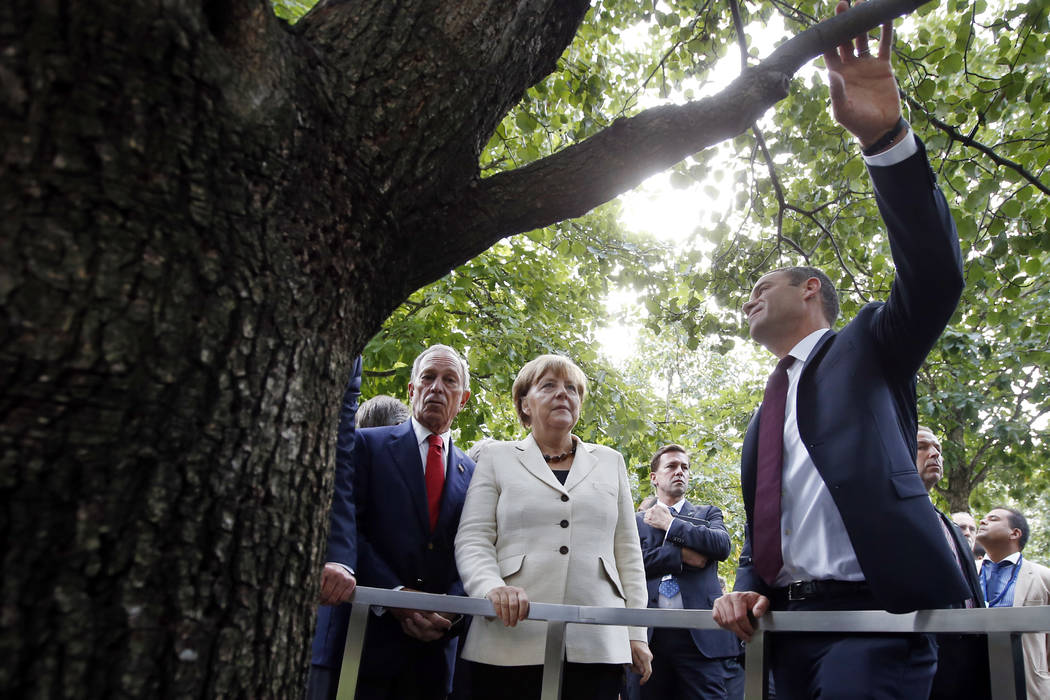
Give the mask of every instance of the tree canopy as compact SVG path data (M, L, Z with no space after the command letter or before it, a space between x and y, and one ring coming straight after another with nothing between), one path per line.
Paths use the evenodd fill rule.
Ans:
M728 191L733 203L699 224L692 242L677 248L658 238L624 233L614 203L580 220L510 239L422 291L390 318L365 353L371 367L386 368L405 362L429 338L456 337L485 368L481 374L503 380L476 393L476 408L459 419L465 437L517 434L512 410L505 405L514 371L534 353L560 350L574 355L600 383L585 420L588 436L624 450L644 485L646 454L665 441L683 440L704 455L710 446L696 431L722 412L735 418L720 431L729 457L758 398L760 372L753 372L734 398L723 395L727 377L706 375L696 366L716 350L738 353L747 331L735 312L757 275L776 265L802 263L824 267L840 289L847 320L864 303L886 296L893 271L880 223L856 148L829 119L821 75L796 78L789 95L749 133L676 164L670 181L679 187L706 188L711 199ZM998 497L1022 506L1044 489L1048 402L1045 376L1050 338L1042 273L1049 241L1045 221L1050 211L1046 114L1031 113L1046 103L1049 85L1044 71L1024 69L1038 64L1048 36L1045 5L952 2L941 8L924 7L899 30L895 59L908 117L927 144L961 232L968 287L958 315L920 374L920 414L946 443L946 477L934 494L946 509L986 512ZM644 104L667 98L690 99L703 90L719 60L746 52L748 64L764 51L752 37L775 42L815 23L820 6L737 8L739 20L708 3L639 8L601 2L587 18L556 71L532 88L498 128L482 159L493 169L517 166L575 142ZM616 287L630 287L638 296L637 313L649 328L628 373L599 356L594 326L617 322L599 302ZM667 360L651 353L661 332L678 339L684 381L701 401L690 401L684 393L654 393L651 374ZM418 299L443 300L426 328L404 325ZM515 304L502 297L457 295L468 284L514 288ZM695 426L687 433L658 420L661 404L679 415L675 425ZM612 39L640 23L646 28L627 42ZM385 392L403 391L406 373L396 383L375 384ZM492 322L487 332L472 325L486 315ZM538 256L537 241L545 242L552 258ZM783 27L779 34L769 32L778 11ZM552 315L568 323L563 327L549 325Z

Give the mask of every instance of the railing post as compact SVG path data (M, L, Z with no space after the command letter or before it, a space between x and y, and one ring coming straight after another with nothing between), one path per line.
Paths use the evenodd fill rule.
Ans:
M1017 700L1026 696L1024 681L1024 667L1021 652L1019 635L1006 632L988 633L988 658L992 696L993 700Z
M354 700L356 689L370 606L365 604L354 604L351 609L343 658L340 671L336 700Z
M761 629L757 629L753 634L750 642L746 643L745 658L745 690L744 694L745 700L765 700L768 696L768 685L769 671L767 667L768 635Z
M566 622L548 622L542 683L541 700L559 700L561 692L563 669L563 661L565 653L565 638Z

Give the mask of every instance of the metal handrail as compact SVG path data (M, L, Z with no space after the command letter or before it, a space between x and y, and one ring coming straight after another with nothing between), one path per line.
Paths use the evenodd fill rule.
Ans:
M746 649L745 699L764 698L766 634L786 632L912 633L964 633L987 634L993 700L1015 700L1015 669L1011 636L1031 632L1050 632L1050 606L1027 606L1014 608L930 610L899 614L877 611L772 611L765 614ZM541 700L559 700L566 624L590 624L720 630L707 609L627 609L530 602L528 619L548 622L548 628ZM353 700L368 614L370 606L394 607L469 615L496 616L491 602L487 599L360 587L355 590L337 698L341 700Z

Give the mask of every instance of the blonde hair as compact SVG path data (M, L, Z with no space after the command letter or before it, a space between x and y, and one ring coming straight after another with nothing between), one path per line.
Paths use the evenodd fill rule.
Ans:
M531 427L531 418L524 413L522 406L522 401L536 381L548 372L561 379L569 380L577 385L581 405L586 392L587 380L583 372L578 366L565 356L550 354L544 354L530 361L521 368L514 382L512 390L514 405L521 423L526 428Z

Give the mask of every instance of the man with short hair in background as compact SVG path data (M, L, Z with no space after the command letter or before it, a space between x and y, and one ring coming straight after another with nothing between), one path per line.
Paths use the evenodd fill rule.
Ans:
M384 394L379 394L363 402L358 409L357 418L357 428L392 426L401 424L411 417L411 409L397 398Z
M690 472L689 456L681 445L669 444L660 448L651 459L650 480L655 489L657 502L636 516L649 594L648 607L666 609L709 609L722 593L718 578L717 562L727 559L732 545L720 511L716 506L691 504L685 498ZM653 672L647 683L641 687L641 697L646 700L727 698L726 683L732 673L729 662L739 654L740 646L735 636L727 631L668 628L650 628L649 641L653 656Z
M952 520L959 528L969 543L978 573L985 554L985 549L976 541L977 525L976 520L972 514L964 511L951 513Z
M964 697L968 700L980 700L991 696L988 660L987 637L981 634L940 633L936 636L938 645L938 663L929 700L957 700ZM943 533L953 548L959 567L966 578L972 596L964 603L953 607L984 607L983 595L973 560L971 546L964 534L944 513L937 509ZM920 425L917 431L916 469L928 492L932 493L934 487L944 474L942 448L939 440L930 428Z
M1018 509L999 507L990 511L978 524L977 540L986 549L986 558L981 568L980 580L988 607L1017 607L1033 605L1050 605L1050 569L1025 559L1022 553L1030 534L1026 517ZM1024 675L1028 699L1050 698L1050 632L1025 633L1021 636L1025 670Z

